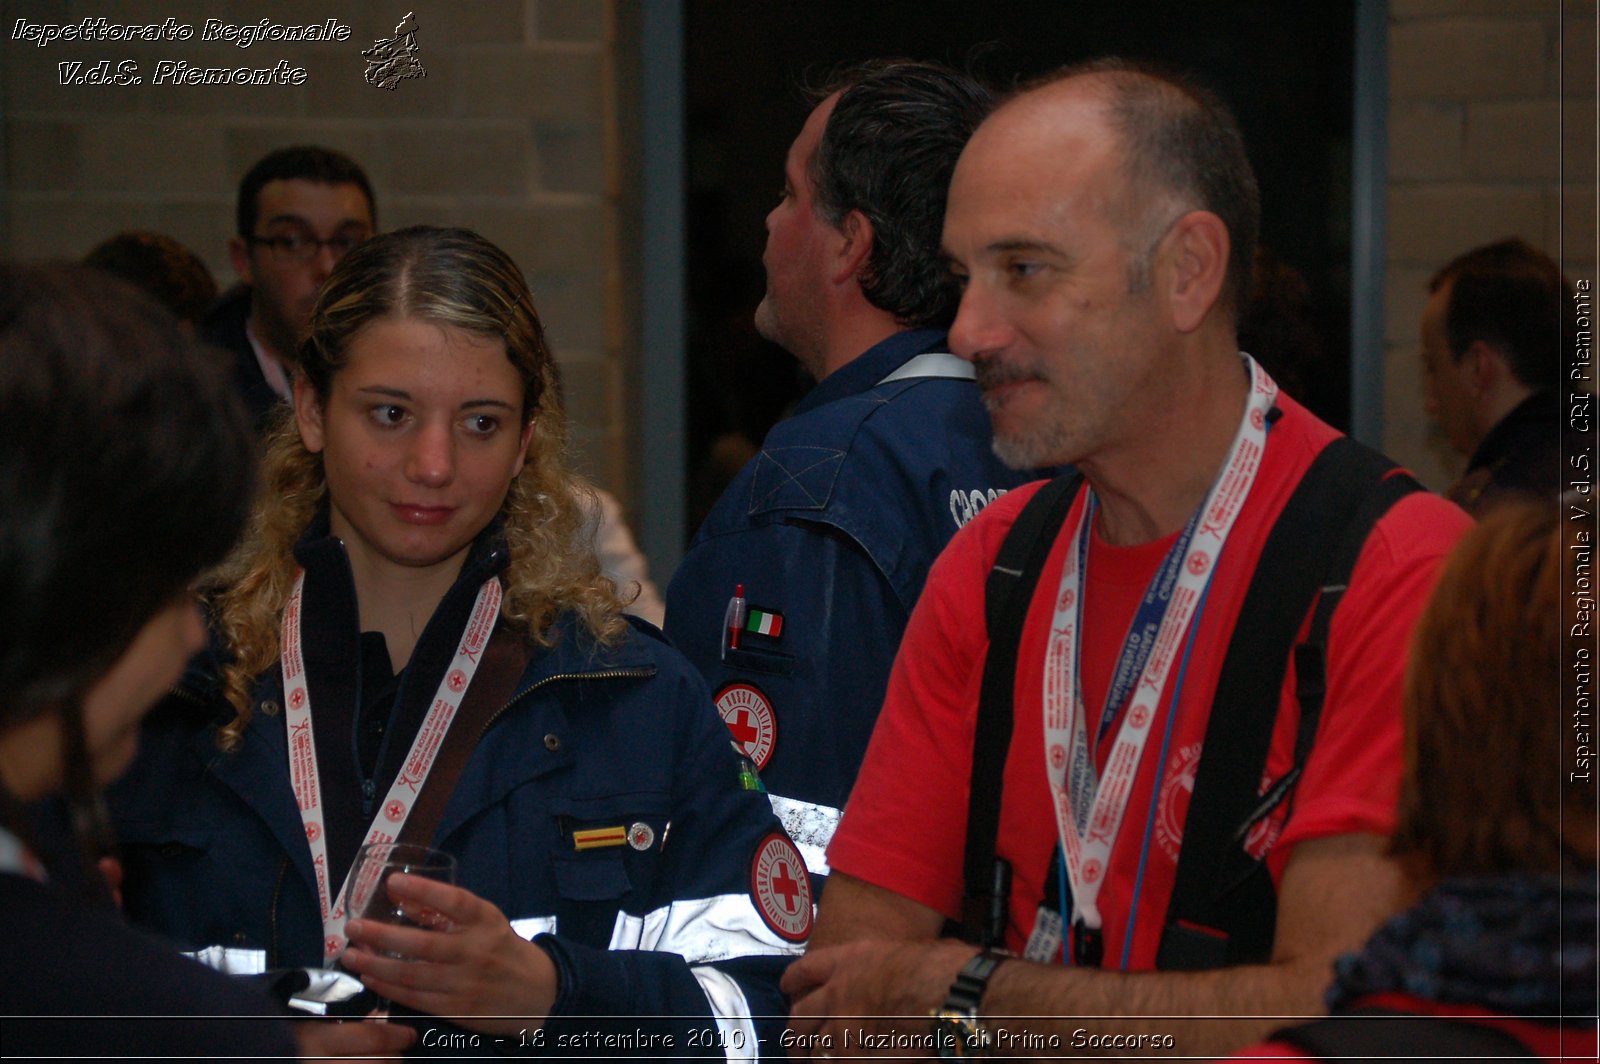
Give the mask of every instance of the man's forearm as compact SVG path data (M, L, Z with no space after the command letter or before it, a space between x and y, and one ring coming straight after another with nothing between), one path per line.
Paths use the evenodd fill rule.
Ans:
M996 1046L997 1054L1016 1055L1177 1050L1184 1055L1215 1056L1235 1051L1299 1017L1320 1015L1335 956L1360 944L1382 920L1402 906L1398 868L1384 853L1384 839L1370 833L1312 839L1297 845L1281 880L1272 963L1202 972L1142 972L1129 974L1065 968L1010 959L995 970L979 1008L998 1043L1003 1032L1009 1044ZM944 919L934 910L846 875L829 886L810 953L791 967L784 982L806 1030L838 1031L845 1025L827 1017L895 1016L880 1026L927 1033L923 1013L939 1004L973 947L933 939Z

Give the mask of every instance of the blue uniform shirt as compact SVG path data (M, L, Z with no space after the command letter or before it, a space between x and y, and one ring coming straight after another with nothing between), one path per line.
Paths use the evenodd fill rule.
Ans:
M1044 474L1010 470L992 455L990 422L967 366L951 358L929 370L913 364L901 379L886 380L922 353L946 351L943 331L915 330L892 335L822 381L768 436L761 452L739 472L695 537L667 592L666 632L709 681L725 722L758 769L779 815L816 877L827 874L824 852L863 758L902 633L934 558L966 520L1005 491ZM747 618L737 648L724 648L727 605L742 584Z

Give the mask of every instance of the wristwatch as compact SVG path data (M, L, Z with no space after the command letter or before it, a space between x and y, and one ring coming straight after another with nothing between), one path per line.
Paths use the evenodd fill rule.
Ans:
M944 1059L963 1059L985 1055L989 1041L988 1033L978 1024L977 1010L990 978L996 967L1006 958L1005 954L987 949L968 960L959 972L942 1007L930 1012L937 1057Z

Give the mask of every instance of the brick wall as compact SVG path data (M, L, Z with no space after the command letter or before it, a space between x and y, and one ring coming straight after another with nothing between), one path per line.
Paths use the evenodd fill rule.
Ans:
M523 268L564 371L580 465L629 501L633 489L623 394L633 361L631 274L619 265L624 158L618 145L618 52L609 0L406 0L400 5L340 0L123 0L117 4L5 0L0 3L0 103L4 120L0 245L13 257L77 258L118 229L150 228L171 234L205 258L223 288L235 279L226 254L238 179L253 161L275 147L311 141L347 152L369 171L384 229L422 222L471 226L505 248ZM127 23L175 20L197 30L189 41L153 43L53 43L43 48L10 39L16 19L66 23L89 15ZM415 12L424 78L405 80L391 93L364 83L360 49L385 36L408 9ZM280 86L155 86L152 74L162 58L206 66L271 66L283 58L306 71L304 84ZM319 23L335 17L352 27L350 41L319 43L258 42L247 48L199 39L207 17L245 24L265 17L282 24ZM136 60L143 85L60 86L58 62Z
M409 0L399 8L342 0L129 0L113 5L66 0L0 0L0 109L5 127L0 149L0 249L21 257L77 257L118 228L143 227L168 232L204 256L223 285L233 280L225 251L237 178L256 157L285 143L314 141L342 149L362 162L375 182L384 227L423 222L470 225L506 247L525 270L566 373L581 466L630 502L636 502L638 326L637 272L632 266L636 190L626 187L637 150L631 40L619 40L614 0ZM1432 439L1421 407L1416 328L1429 273L1461 249L1514 232L1559 255L1573 276L1595 273L1593 0L1391 0L1388 225L1386 299L1385 447L1436 487L1448 483L1461 462ZM337 16L353 28L349 43L258 43L244 51L228 43L55 44L43 49L8 39L15 19L72 22L87 15L153 20L305 23ZM134 58L146 74L164 57L201 65L269 65L282 57L307 70L305 84L285 87L58 86L58 61ZM393 94L363 84L359 48L390 30L404 9L415 10L426 79L406 81Z
M1559 259L1570 277L1595 277L1595 4L1576 0L1391 0L1389 49L1388 226L1385 308L1385 449L1436 488L1447 486L1464 464L1432 431L1423 412L1418 325L1431 273L1461 251L1509 235L1519 235Z

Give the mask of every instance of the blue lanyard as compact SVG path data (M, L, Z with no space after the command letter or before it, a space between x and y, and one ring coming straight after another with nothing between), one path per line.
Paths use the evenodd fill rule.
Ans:
M1170 709L1156 766L1156 779L1148 814L1125 927L1119 967L1124 972L1128 968L1145 872L1167 763L1167 759L1190 656L1209 592L1209 583L1199 603L1188 634L1170 702ZM1058 912L1061 916L1062 943L1062 964L1073 967L1067 868L1061 845L1057 842L1054 848L1054 859L1059 865Z
M1130 624L1104 703L1096 736L1096 742L1104 738L1137 684L1152 651L1184 559L1187 555L1200 514L1198 508L1168 551L1156 573L1152 577ZM1084 574L1077 612L1079 631L1083 630L1083 599L1087 597L1088 582L1087 567L1089 539L1096 508L1094 496L1090 492L1077 546L1079 571ZM1079 639L1077 646L1080 665L1083 640ZM1081 666L1076 675L1082 676Z

